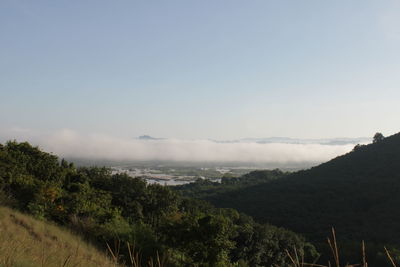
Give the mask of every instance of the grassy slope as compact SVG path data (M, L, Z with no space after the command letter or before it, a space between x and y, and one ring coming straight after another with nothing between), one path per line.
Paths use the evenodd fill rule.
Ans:
M399 245L400 241L400 172L400 134L396 134L378 143L362 147L351 153L344 155L306 171L301 171L275 181L214 196L207 199L219 207L232 207L249 214L262 221L267 221L275 225L283 226L295 231L305 234L313 239L323 239L329 231L331 226L335 226L339 234L343 233L345 238L351 240L367 239L371 241L389 243Z
M105 255L96 250L95 248L87 244L78 237L54 225L44 222L36 220L28 216L4 207L0 207L0 266L19 266L23 267L28 266L80 266L84 267L99 266L114 266Z

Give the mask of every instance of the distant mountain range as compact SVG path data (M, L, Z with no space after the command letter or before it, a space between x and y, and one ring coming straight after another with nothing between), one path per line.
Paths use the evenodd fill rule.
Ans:
M366 144L371 142L372 138L365 137L351 138L336 138L314 139L288 138L287 137L271 137L267 138L245 138L233 140L218 140L208 139L211 141L217 143L253 143L266 144L270 143L293 144L313 144L332 145L336 145L359 144ZM157 138L147 135L143 135L136 138L142 140L167 140L167 138Z
M335 145L358 144L363 144L372 142L372 138L361 137L357 138L344 138L310 139L291 138L283 137L271 137L269 138L247 138L241 139L232 142L244 142L267 143L273 143L296 144L314 144Z

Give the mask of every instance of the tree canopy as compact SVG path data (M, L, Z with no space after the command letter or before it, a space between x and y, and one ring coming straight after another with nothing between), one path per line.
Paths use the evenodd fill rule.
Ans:
M256 223L251 218L232 209L216 208L206 202L180 196L177 192L168 187L155 184L147 184L142 178L132 178L125 174L112 174L110 169L98 167L87 167L77 168L72 164L29 144L12 141L0 146L0 199L1 203L18 209L42 219L55 222L80 234L103 249L117 241L123 244L127 243L134 244L145 261L158 255L168 255L168 266L269 266L273 264L284 267L289 261L286 251L296 247L300 253L314 259L317 255L316 249L302 237L290 231L267 224ZM121 262L128 261L129 252L124 246L121 250Z

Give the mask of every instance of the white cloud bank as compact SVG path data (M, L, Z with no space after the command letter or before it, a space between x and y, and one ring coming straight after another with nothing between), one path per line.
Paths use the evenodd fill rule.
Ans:
M316 162L323 162L350 151L354 146L354 144L335 145L311 144L259 143L255 142L240 142L220 143L208 140L181 140L177 139L147 140L117 138L101 134L81 134L75 131L67 129L46 133L23 129L0 130L0 142L8 140L27 141L59 156L70 158L75 157L91 159L124 160L155 160L209 162L220 162L287 163Z

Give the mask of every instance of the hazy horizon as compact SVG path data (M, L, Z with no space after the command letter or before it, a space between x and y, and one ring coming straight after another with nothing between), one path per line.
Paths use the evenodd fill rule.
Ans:
M8 140L27 141L61 157L68 158L79 158L91 160L136 161L165 161L188 162L228 162L259 163L273 163L278 165L304 163L321 163L348 152L352 150L356 143L368 143L371 138L337 139L281 139L274 138L258 139L249 139L217 141L206 139L164 139L144 140L137 137L127 138L116 137L104 134L85 134L69 129L64 129L56 131L43 132L26 129L15 129L0 132L0 141L4 142Z

